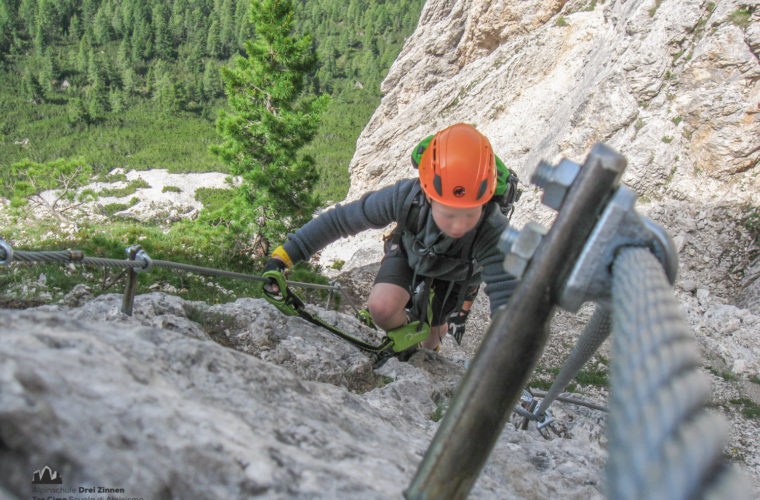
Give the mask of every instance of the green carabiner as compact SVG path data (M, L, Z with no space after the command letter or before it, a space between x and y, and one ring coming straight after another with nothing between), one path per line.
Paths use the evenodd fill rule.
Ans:
M265 278L270 278L274 279L279 289L279 296L269 292L264 284L262 284L262 289L264 297L267 301L273 305L284 314L288 316L298 316L298 312L291 304L297 305L301 301L288 289L284 275L279 271L275 270L271 270L266 272L261 275Z

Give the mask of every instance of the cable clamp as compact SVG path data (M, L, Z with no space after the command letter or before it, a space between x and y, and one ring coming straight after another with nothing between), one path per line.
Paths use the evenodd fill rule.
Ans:
M538 429L541 430L545 427L553 424L555 420L549 411L545 411L543 415L539 416L536 414L538 419L536 424Z
M69 250L69 258L70 262L81 262L84 258L85 256L82 250Z
M560 291L558 299L559 306L570 312L577 312L582 304L588 300L609 308L611 303L612 266L619 251L626 247L647 247L659 260L671 285L675 282L678 266L678 255L672 239L662 227L637 212L634 207L636 193L621 185L613 194L600 216L593 230Z
M11 246L4 240L0 239L0 258L0 266L4 267L8 265L13 259L13 250Z
M152 268L152 260L142 248L140 245L135 245L127 248L126 251L128 256L128 260L139 261L143 263L143 268L132 268L136 272L150 271Z

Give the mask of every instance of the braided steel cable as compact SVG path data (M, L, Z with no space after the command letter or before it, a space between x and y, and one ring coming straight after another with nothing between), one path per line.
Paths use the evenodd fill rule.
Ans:
M558 402L559 401L585 407L596 410L604 412L609 412L606 406L595 403L570 396L564 396L560 395L555 398ZM532 390L534 396L544 398L548 396L548 392L543 391L539 390ZM534 419L538 419L538 418L534 416Z
M570 382L599 348L611 331L611 316L608 310L598 306L592 317L579 338L575 346L546 395L542 400L536 414L541 417L565 389Z
M137 268L143 268L146 264L141 261L123 260L106 258L90 257L86 257L82 252L77 250L55 251L28 251L14 250L12 254L11 261L15 261L29 263L45 263L49 264L58 263L78 263L95 266L104 267Z
M8 260L7 250L0 248L0 262L5 260L32 263L78 263L101 267L107 267L130 268L138 270L145 269L148 265L145 260L126 260L85 256L82 252L77 250L55 251L29 251L13 250ZM205 267L162 260L151 260L150 264L155 267L160 267L201 274L263 282L267 280L260 276L234 272ZM310 283L287 281L288 285L332 291L338 291L345 295L341 287L333 285L326 285Z
M710 384L698 370L700 360L686 323L680 312L660 263L649 250L642 248L627 248L620 252L613 266L613 351L611 392L609 404L610 416L608 420L609 456L607 471L609 499L686 499L712 496L710 491L731 492L724 498L749 498L745 483L735 471L724 466L721 453L727 437L727 428L723 419L705 410L710 398Z

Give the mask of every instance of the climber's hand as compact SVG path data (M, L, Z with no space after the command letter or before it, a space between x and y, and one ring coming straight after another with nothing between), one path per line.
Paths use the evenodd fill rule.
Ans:
M288 266L281 260L276 258L272 258L266 263L262 274L265 274L270 271L274 271L281 273ZM263 286L266 292L272 295L280 294L281 291L276 279L270 276L266 276L267 280Z

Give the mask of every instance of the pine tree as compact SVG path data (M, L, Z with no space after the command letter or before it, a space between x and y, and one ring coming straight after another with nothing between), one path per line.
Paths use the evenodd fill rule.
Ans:
M209 98L213 98L218 97L223 94L221 78L218 70L212 60L208 60L205 65L202 81L203 95Z
M81 29L79 17L75 13L70 19L68 28L67 32L68 38L70 42L74 42L80 38L81 33Z
M80 41L79 46L78 52L76 58L76 70L81 73L87 72L88 68L89 53L91 50L91 46L89 42L89 37L85 34Z
M42 32L43 42L47 44L54 42L60 30L60 21L58 13L52 0L39 0L37 7L36 23L39 30Z
M93 29L96 43L100 45L104 45L112 39L113 35L113 26L112 28L110 17L104 5L96 13L93 25Z
M3 60L3 56L9 52L12 41L12 34L14 30L14 19L11 13L11 10L7 0L0 0L0 62Z
M125 99L124 94L121 89L115 88L111 88L109 92L109 105L111 110L116 113L121 113L126 107Z
M206 47L206 53L211 56L216 58L221 57L223 50L219 24L214 18L208 31Z
M88 83L92 85L99 82L105 86L105 76L102 70L102 65L98 59L95 52L93 48L91 47L88 52L87 63L87 71Z
M171 15L169 19L169 28L172 37L176 40L180 40L184 38L185 34L185 16L189 14L189 6L187 0L176 0L173 2Z
M199 40L196 40L191 49L185 61L185 68L192 74L197 75L202 73L204 67L203 62L203 55L204 53L203 48Z
M108 90L103 82L99 79L87 89L87 113L91 120L98 120L104 118L109 109L109 95Z
M58 70L55 59L49 51L44 54L40 70L40 81L44 89L48 92L52 92L54 89L54 84L58 77Z
M246 57L238 57L234 68L223 68L222 74L228 99L229 112L221 112L216 127L225 142L211 148L242 180L236 196L217 217L224 220L240 238L252 237L257 248L267 248L267 241L283 239L288 229L300 225L309 220L319 201L313 190L317 177L313 159L297 152L315 136L321 114L327 106L328 96L306 97L302 95L304 79L317 63L309 35L293 37L293 6L290 0L252 0L251 16L256 30L256 37L245 42Z
M133 94L137 93L139 82L139 78L136 72L132 67L128 67L124 72L122 78L123 86L123 90L128 94Z
M132 49L129 40L129 36L125 36L120 43L117 54L117 62L122 71L131 66L131 57Z
M220 31L220 35L225 57L229 56L236 47L238 39L235 29L234 14L235 7L231 0L224 0L222 7L222 11Z
M170 60L173 56L173 48L170 30L169 31L168 21L170 14L169 10L166 4L159 3L154 6L152 15L152 19L154 35L154 48L156 56L165 60Z
M26 31L27 37L31 37L36 33L34 33L36 14L36 4L35 0L21 0L18 9L17 19L22 23Z
M237 39L235 45L237 47L243 47L246 40L251 39L254 35L252 20L249 11L250 4L243 2L238 2L235 15L237 35Z
M26 70L23 76L24 88L27 96L32 103L38 104L44 100L44 91L37 78L31 70Z
M89 122L89 117L83 101L80 97L75 97L67 102L67 117L68 121L71 126L76 126L80 124L85 124Z

